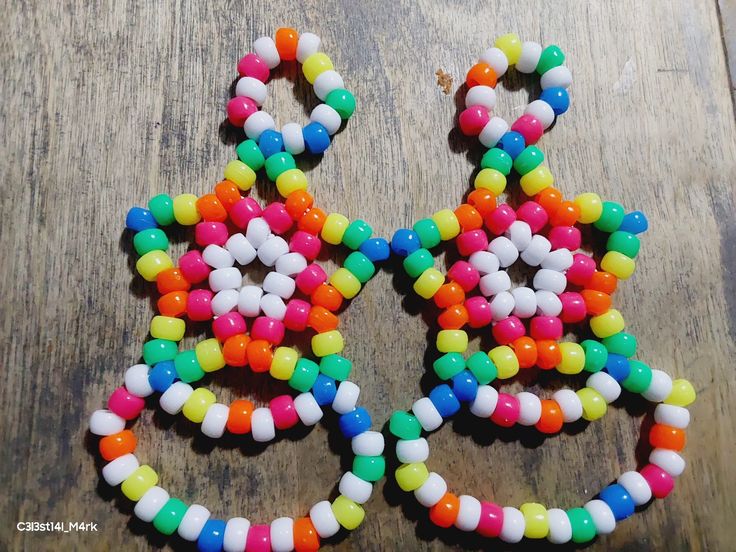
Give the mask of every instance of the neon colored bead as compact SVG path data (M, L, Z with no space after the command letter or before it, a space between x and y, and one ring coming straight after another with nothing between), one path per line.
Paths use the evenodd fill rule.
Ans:
M287 152L278 152L272 154L266 158L265 165L267 176L270 180L275 182L282 173L296 168L296 163L292 155Z
M165 392L173 383L177 375L173 361L160 361L153 366L148 375L149 383L154 390L161 393Z
M323 357L320 361L318 371L335 380L340 381L347 380L352 369L352 362L346 358L339 355L334 354Z
M443 240L438 226L434 220L428 218L426 219L422 219L416 222L412 228L418 237L422 248L426 249L430 249L436 246Z
M544 162L544 155L542 151L534 145L529 145L513 161L513 167L522 176L528 173L536 168ZM511 162L510 156L508 161Z
M504 176L508 176L514 164L514 160L510 157L508 153L497 147L495 147L488 150L482 157L480 165L482 169L492 169L499 172Z
M150 366L165 361L174 359L177 353L178 348L176 343L171 341L160 339L154 339L145 343L143 347L143 354L144 362Z
M574 203L578 206L580 213L578 217L578 221L583 224L588 224L593 223L601 217L603 210L603 204L599 195L598 194L592 193L584 193L579 195L574 199Z
M596 535L596 530L590 513L583 508L574 508L566 511L572 530L572 541L575 543L583 543L588 542L594 539Z
M299 421L299 417L292 397L288 395L281 395L269 401L269 408L271 411L275 427L280 430L288 429L295 426Z
M502 427L512 427L518 420L520 412L520 402L516 396L505 393L498 393L497 405L490 419L496 424Z
M537 350L537 365L540 369L547 370L552 369L558 366L562 359L562 357L558 343L553 340L536 340Z
M361 284L365 284L375 273L375 266L365 254L359 251L354 251L345 259L344 268L356 277Z
M219 316L213 321L212 326L213 332L218 341L224 342L232 336L245 333L247 329L244 317L238 312L229 312L220 316Z
M548 71L563 64L565 60L565 56L559 47L555 45L550 45L543 50L541 54L535 71L540 75L542 75Z
M270 526L268 525L251 525L247 534L245 550L249 552L267 552L271 551Z
M281 60L286 61L296 60L296 55L299 37L298 32L292 28L278 28L275 34L275 44Z
M223 546L226 527L226 523L224 520L208 519L204 525L197 540L198 550L202 552L220 552Z
M494 196L498 196L506 189L506 178L502 173L497 170L489 168L485 168L478 172L474 181L474 187L477 189L489 190Z
M463 370L461 373L452 378L452 391L459 402L472 402L477 396L479 385L477 379L473 376L471 372L467 370Z
M356 296L359 292L361 288L361 283L347 268L340 268L333 273L329 280L330 284L336 288L346 299L350 299Z
M212 392L205 388L199 388L195 389L184 404L182 411L183 415L192 422L198 423L202 422L209 407L216 402L216 397Z
M561 360L556 368L560 373L567 374L578 374L584 370L586 361L586 356L584 348L579 344L572 342L560 342L559 347L561 356Z
M514 159L525 149L526 145L524 138L519 132L509 130L502 136L497 145L497 146L505 151Z
M362 243L359 249L361 253L363 253L372 263L383 261L388 259L390 255L390 245L384 238L371 238Z
M320 545L320 541L319 536L309 516L294 520L293 532L294 534L294 550L297 552L318 552Z
M158 483L158 475L149 465L141 465L121 484L121 490L126 497L132 501L136 502L152 487Z
M132 431L126 429L121 432L105 436L99 441L99 450L102 457L108 462L126 454L133 453L137 444L137 440Z
M597 316L591 317L590 322L591 331L599 338L606 338L620 332L624 329L625 325L623 317L619 311L615 309L611 309L605 313Z
M538 503L525 503L518 508L524 516L525 522L525 530L524 535L526 538L537 539L545 538L549 532L549 524L546 507Z
M445 384L441 384L434 388L429 394L429 399L442 417L445 418L453 416L460 408L460 403L449 386Z
M548 216L554 213L562 203L563 199L562 193L558 190L552 187L548 187L538 193L535 198L536 202L545 210Z
M224 178L236 184L241 190L246 191L250 189L255 182L256 176L255 172L245 163L239 160L231 160L226 166L224 170Z
M404 411L396 411L392 413L389 422L389 430L391 434L400 439L409 440L419 439L422 429L420 424L416 417Z
M460 225L456 216L452 210L448 209L444 209L433 214L431 218L436 225L440 233L441 239L445 241L455 238L460 233Z
M179 499L175 498L170 498L158 513L153 520L153 525L157 531L165 535L172 535L178 527L188 508L186 504Z
M202 369L196 357L196 353L192 350L183 351L174 357L174 364L178 378L184 382L189 383L200 380L204 376L205 372Z
M294 192L300 190L306 190L308 186L308 182L306 176L300 169L294 168L281 172L276 179L276 183L277 189L280 195L285 198L289 197Z
M338 522L343 527L348 530L353 530L361 524L365 517L365 512L363 507L343 495L339 495L332 504L332 510Z
M642 362L632 359L629 363L630 367L630 371L628 375L621 383L622 387L633 393L643 393L648 389L651 383L653 376L651 369L649 366Z
M343 303L343 295L335 288L332 285L324 284L317 287L311 296L311 301L314 306L321 306L333 312L337 311Z
M306 79L310 84L314 84L314 82L319 75L326 71L334 69L333 63L327 55L321 52L316 52L305 59L302 65L302 70Z
M198 198L193 194L181 194L174 197L173 202L174 215L177 222L182 225L186 226L190 226L195 224L201 220L201 217L197 209L196 204Z
M323 125L316 121L313 121L306 125L302 130L303 137L306 149L310 154L317 155L323 153L330 146L330 135L328 131Z
M468 336L466 332L462 330L443 330L437 333L436 343L438 351L445 353L455 352L462 353L467 349L468 343Z
M227 365L235 367L243 367L247 365L247 346L251 339L248 335L242 334L229 337L223 344L223 357Z
M400 488L406 492L410 492L415 490L422 486L429 476L429 472L426 466L423 462L403 464L396 470L395 475L396 480Z
M618 229L619 230L635 234L642 233L648 229L648 222L645 215L640 211L635 211L625 215Z
M313 353L320 358L331 354L338 354L343 350L344 346L343 338L340 332L335 330L313 336L311 342Z
M496 86L497 76L495 72L491 66L483 62L479 62L470 68L466 76L466 83L469 89L470 88L481 85L488 86L492 88Z
M173 205L173 200L168 194L160 194L153 197L148 203L148 208L157 223L162 226L167 226L171 224L175 221Z
M224 367L225 363L221 347L217 339L211 338L199 342L195 347L195 351L196 357L203 371L210 372L218 370Z
M507 57L509 65L515 65L518 61L521 55L522 49L522 42L518 36L514 32L498 37L494 43L495 47L500 49Z
M251 421L254 405L252 402L245 400L235 400L230 407L226 427L229 432L235 434L245 434L251 432Z
M145 402L143 398L133 395L127 390L125 386L121 386L112 393L108 400L108 409L122 418L126 420L132 420L138 416L145 406Z
M322 333L334 330L339 326L339 319L331 312L327 309L319 305L316 305L311 308L308 315L307 325L318 333Z
M255 78L265 83L269 79L270 70L265 60L256 54L254 53L247 53L238 63L237 68L238 72L241 77L248 76L252 78Z
M308 359L303 358L299 358L296 363L292 374L288 382L291 387L301 392L306 392L310 390L314 384L319 373L319 366L314 362Z
M607 272L601 271L595 271L587 284L587 288L609 294L610 295L615 292L617 285L617 278L613 275Z
M446 308L453 305L461 303L465 300L465 293L462 287L456 282L449 282L448 284L443 284L433 297L433 299L437 307L442 308Z
M481 385L485 385L496 379L498 373L495 364L488 355L482 352L476 352L467 359L466 366L476 378Z
M136 252L140 255L144 255L149 252L155 250L166 251L169 245L169 241L165 233L159 228L140 230L134 237L133 242Z
M516 213L509 205L503 204L498 207L484 218L484 223L492 233L498 236L503 234L516 219Z
M524 336L526 331L525 326L518 317L512 315L496 323L492 329L492 333L495 341L501 345L508 345L517 339Z
M608 201L602 203L602 213L598 220L593 223L597 229L607 233L612 233L619 229L624 218L625 214L624 208L621 204Z
M463 232L466 232L482 228L483 222L483 218L477 210L472 205L466 204L461 204L454 212Z
M186 327L184 320L177 318L165 316L156 316L151 320L150 332L153 338L165 339L171 341L180 341L184 335Z
M635 261L629 257L616 251L608 251L601 260L601 268L606 271L611 273L619 279L624 280L628 279L633 273L635 269Z
M308 302L298 299L291 299L287 304L283 320L285 328L293 331L302 332L308 327L309 315L311 307Z
M358 219L348 225L342 237L342 243L352 250L357 250L363 242L371 237L372 233L372 228L365 221Z
M481 502L481 514L479 523L476 530L481 536L494 538L498 536L501 532L503 524L503 509L497 504L486 502Z
M336 111L340 115L341 119L345 120L350 118L354 112L356 107L356 101L354 95L349 91L341 87L330 92L325 99L325 103Z
M554 213L550 214L550 224L553 226L572 226L578 221L580 210L578 206L573 201L563 201Z
M383 478L385 471L385 458L382 456L366 456L356 455L353 462L351 471L358 477L363 480L369 482L376 482Z
M413 278L417 278L426 270L434 266L434 259L430 252L424 248L420 248L408 255L403 262L403 266L408 275Z
M459 126L462 133L467 136L478 136L483 129L490 120L490 115L488 111L484 106L476 105L472 105L463 110L460 114L458 120Z
M336 213L331 213L325 220L323 227L322 225L321 235L322 239L326 242L333 245L337 245L341 243L344 235L349 225L349 220L343 215Z
M258 145L254 140L249 139L240 143L236 148L236 153L241 162L245 163L253 171L258 171L265 165L265 158Z
M392 237L390 245L393 252L401 257L405 257L420 249L420 240L418 235L412 230L403 228L397 230Z
M556 340L561 338L563 334L563 324L559 317L553 316L536 316L531 320L530 327L530 335L536 340Z
M289 380L294 373L299 355L295 349L287 347L279 347L275 349L273 358L270 369L271 376L279 380Z
M520 180L520 184L524 193L528 196L533 196L541 192L554 184L554 178L548 167L541 165L522 176Z
M487 354L497 369L499 379L507 379L516 375L519 370L519 362L513 350L509 346L503 345L494 348Z
M654 448L659 448L676 451L681 451L684 447L686 443L686 435L684 430L662 424L655 424L650 428L649 439L650 445Z
M480 280L480 272L472 265L469 262L460 260L455 262L448 271L447 275L450 280L459 284L465 292L469 292L477 286Z
M156 228L157 223L151 211L138 207L133 207L128 212L126 216L126 228L135 232Z
M370 415L364 407L357 407L351 411L341 415L338 423L342 433L345 438L350 439L370 429L372 422Z
M548 238L552 246L552 250L565 249L572 251L579 249L582 241L581 233L579 229L573 226L568 226L564 227L560 226L556 226L551 229L548 235Z
M314 201L313 197L304 189L296 189L286 196L285 202L286 210L293 220L298 221L303 216L312 208Z
M569 95L566 89L562 87L551 87L541 91L539 99L549 104L552 108L555 116L558 116L564 113L568 110L570 103Z
M468 196L468 203L475 208L482 217L486 216L489 213L496 208L497 204L496 197L490 190L479 188L473 190Z
M187 315L191 321L203 321L211 319L213 315L211 304L213 293L207 289L195 289L188 294L187 301Z
M139 274L147 281L151 282L156 281L158 274L165 270L173 268L173 263L170 257L164 251L156 250L152 250L140 257L136 263L136 268Z
M219 199L216 194L205 194L198 199L196 205L198 210L202 216L203 220L209 222L224 222L227 218L227 211Z
M468 321L468 312L462 304L452 306L444 310L438 317L438 324L443 329L461 329Z
M600 371L606 364L609 351L604 345L594 340L585 340L580 344L585 356L584 370L592 373Z
M251 337L255 340L263 340L276 345L280 344L284 337L285 333L285 328L282 321L266 316L260 316L253 321L251 332Z
M674 481L673 477L657 465L649 464L640 470L640 473L647 483L652 491L653 496L657 498L664 498L674 489Z
M432 522L439 527L448 528L453 525L458 516L459 508L459 498L455 495L448 492L435 505L430 508L429 517Z
M437 292L444 282L444 275L439 271L433 268L429 268L423 272L413 285L414 291L420 296L426 299L430 299Z
M629 258L633 259L637 256L640 249L640 240L632 233L621 231L620 230L610 234L605 247L610 251L615 251L624 255Z
M536 364L538 355L537 350L537 346L535 340L530 337L524 336L517 338L510 344L519 362L520 369L532 368Z
M599 498L608 504L614 515L616 521L620 521L629 517L634 514L635 506L634 501L624 487L617 483L608 486L599 493Z
M667 404L683 407L686 407L694 402L696 398L696 393L694 387L688 380L682 379L677 379L673 381L673 385L671 393L663 402Z
M517 219L527 223L534 234L538 232L548 223L548 214L540 204L534 201L526 201L517 209L516 214Z
M576 392L582 404L583 410L583 418L588 421L593 421L598 419L605 415L607 408L607 404L604 398L595 390L588 387L584 387Z
M532 145L538 142L544 132L544 128L541 121L532 114L526 113L518 118L511 126L511 130L520 134L524 139L525 145ZM515 160L521 153L521 152L515 156Z
M468 323L471 328L482 328L490 325L493 317L493 314L489 303L483 296L475 296L467 299L464 303L464 305L468 314Z
M540 432L547 434L554 434L559 432L563 425L564 419L562 411L559 405L556 401L549 399L541 399L542 412L539 420L535 426Z
M602 292L589 289L585 289L580 292L580 295L584 303L586 315L597 315L602 314L611 308L612 302L611 296Z
M576 253L573 257L573 262L566 272L566 276L569 282L577 285L584 286L592 277L596 270L596 265L595 260L591 257L582 253Z

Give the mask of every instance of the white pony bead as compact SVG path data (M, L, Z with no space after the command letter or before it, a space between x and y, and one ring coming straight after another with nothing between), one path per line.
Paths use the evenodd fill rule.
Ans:
M491 87L484 85L479 85L470 88L465 97L465 103L466 107L469 107L477 105L484 107L490 112L495 108L497 100L495 90Z
M256 317L260 312L260 303L263 295L263 291L260 287L252 285L247 285L240 289L238 301L238 310L241 315L248 317Z
M533 285L536 290L545 290L550 291L558 295L562 293L567 286L567 279L563 273L557 271L541 268L535 274L533 280Z
M312 426L319 422L323 416L323 412L314 397L311 393L306 392L301 394L294 398L294 405L298 416L303 424L307 426Z
M536 42L529 41L523 43L520 56L515 66L517 71L528 74L535 71L542 53L542 46Z
M535 296L537 304L537 312L542 315L547 316L558 316L562 310L562 303L558 296L553 292L546 290L540 290L535 292Z
M583 413L582 404L577 394L570 389L561 389L552 394L552 399L558 403L562 412L564 422L569 423L575 422L581 418Z
M686 462L677 452L666 449L656 448L650 453L649 462L658 466L670 475L677 478L684 470L686 466Z
M510 239L504 236L499 236L491 241L487 249L490 252L495 254L498 258L501 267L507 267L513 264L519 257L519 252L518 250Z
M265 36L257 39L253 44L253 49L256 54L265 61L270 70L278 66L281 60L274 40L271 37Z
M523 538L525 530L525 520L522 512L515 508L511 507L502 507L503 519L501 531L498 537L503 541L509 543L517 543Z
M536 233L532 238L530 243L526 249L521 254L521 259L528 265L532 267L539 266L551 249L551 244L547 238Z
M209 519L211 515L210 511L202 505L196 504L192 504L185 513L178 527L177 532L182 539L193 542L197 540L204 526Z
M540 85L543 90L550 88L555 88L559 87L567 89L572 84L572 76L569 70L566 66L562 65L552 68L543 74L540 79Z
M130 476L139 466L139 462L135 455L129 453L118 457L111 461L102 468L102 475L107 484L111 486L115 486L120 484Z
M267 89L265 84L261 81L255 78L246 76L239 79L236 85L235 95L239 97L246 97L252 99L259 107L263 104L267 96Z
M276 320L282 320L284 319L287 307L282 298L278 295L271 293L263 295L260 301L260 308L265 315Z
M480 278L479 285L481 293L485 296L489 297L497 294L503 291L508 291L511 287L511 281L509 275L504 271L499 271L487 274Z
M278 272L269 272L266 276L263 282L263 288L264 292L274 294L284 299L289 299L294 294L296 285L294 279Z
M375 431L366 431L352 438L351 443L352 450L355 455L368 456L377 456L383 453L385 443L383 434Z
M470 404L470 410L473 415L482 418L489 418L495 410L498 399L498 392L494 387L487 385L480 385L475 398Z
M338 387L337 391L333 400L332 407L335 412L339 414L345 414L354 410L358 400L360 392L359 386L352 382L347 380L341 382Z
M545 130L551 126L555 119L555 115L551 106L546 102L542 100L534 100L525 108L525 114L529 114L537 118L541 122L543 127Z
M289 249L288 243L280 236L272 236L258 247L258 257L265 266L273 267L279 257L288 253Z
M339 532L340 526L332 510L330 502L326 501L321 501L314 505L309 512L309 516L316 531L321 538L328 538Z
M143 521L148 523L152 522L155 517L170 498L169 492L158 486L154 486L147 490L134 507L134 514Z
M525 426L533 426L540 420L542 408L540 398L536 395L529 392L521 392L516 395L520 407L518 423Z
M250 528L250 523L248 519L237 517L227 521L224 533L223 548L224 552L243 552L246 546L248 533Z
M223 290L214 295L211 301L211 306L214 316L221 316L237 308L239 297L239 291L235 289L230 289L226 290Z
M447 491L447 485L444 479L438 474L434 472L430 472L428 478L419 488L414 491L414 495L419 503L428 508L433 506L438 503L440 499L444 496Z
M293 529L294 523L294 519L287 517L281 517L272 521L270 525L270 542L272 552L292 552L294 549L294 533Z
M149 375L150 367L145 364L137 364L132 366L126 371L124 379L126 389L134 396L143 397L150 396L154 391L149 382L148 375Z
M645 504L652 498L652 490L644 477L638 471L629 471L620 475L617 480L617 483L623 487L631 497L635 505L638 506Z
M228 251L239 264L244 266L249 264L256 258L257 254L255 247L247 240L246 236L241 233L235 233L226 242L225 247ZM268 231L270 232L270 227Z
M473 531L478 527L480 521L481 511L481 504L479 500L474 497L467 495L461 495L459 498L459 503L458 514L454 524L459 529L466 532Z
M312 110L309 121L321 123L327 130L330 135L334 134L339 130L342 120L338 112L330 106L326 104L319 104Z
M535 291L527 287L517 287L510 291L514 300L514 305L513 314L520 318L529 318L535 315L537 310L537 303Z
M506 72L508 70L509 62L507 57L503 51L496 47L491 47L484 52L480 57L480 61L487 63L493 70L498 78L501 78Z
M218 269L232 267L234 264L235 260L232 254L226 249L215 244L210 244L203 250L202 255L204 262L213 268Z
M423 462L427 460L429 456L429 449L428 442L423 438L417 438L419 439L405 440L398 440L396 446L396 452L398 460L403 463L414 463Z
M290 122L282 126L281 131L285 151L294 155L302 154L305 150L302 126L298 123Z
M662 402L668 397L671 392L673 384L670 376L664 372L654 369L652 371L652 379L648 389L642 393L643 397L651 402Z
M333 70L327 70L320 74L315 80L313 85L315 94L320 100L325 101L330 92L336 89L342 89L345 87L344 82L340 74Z
M493 297L493 299L489 302L493 320L498 321L505 319L511 314L515 306L513 297L511 293L507 291L501 291Z
M368 501L372 493L373 485L369 482L365 481L349 471L344 474L340 480L338 488L340 494L359 504L363 504Z
M549 526L549 531L547 538L552 544L563 544L569 542L572 538L572 529L570 520L565 511L557 508L548 509L547 513Z
M206 413L201 425L201 430L203 434L211 438L220 438L224 434L229 414L229 407L220 403L215 403L210 406Z
M292 277L297 275L303 271L307 266L307 259L301 254L293 251L278 258L275 264L276 271L281 274Z
M213 270L209 275L209 284L212 291L216 293L226 289L238 289L241 287L242 277L239 269L235 267L230 267Z
M563 249L558 249L547 254L541 262L542 269L547 269L562 272L566 271L573 264L573 255L569 250L562 248Z
M606 372L601 371L593 374L586 380L586 386L595 390L601 395L608 404L614 402L621 395L621 387L615 379Z
M423 397L415 402L412 407L412 412L419 422L425 431L430 432L438 428L443 423L443 418L432 402L428 397Z
M500 264L497 256L491 252L485 251L476 251L469 256L468 261L481 275L483 275L497 272L500 268Z
M526 222L519 220L515 220L509 227L504 234L512 243L516 249L520 252L524 251L528 247L531 242L532 236L532 232L530 227Z
M615 517L611 509L606 502L599 499L595 499L588 502L584 505L584 509L589 513L593 521L596 530L596 534L600 535L604 535L612 533L616 525Z
M125 428L126 420L109 410L105 409L101 409L96 411L91 415L89 425L91 433L102 436L110 435L121 432Z
M311 55L319 51L321 39L315 34L307 32L299 35L297 46L296 57L297 61L301 64Z
M243 127L246 135L249 138L257 141L260 136L264 131L275 129L275 122L271 116L266 111L258 111L248 117L245 122Z
M257 217L250 220L247 227L245 236L248 241L256 250L260 248L263 243L270 237L271 233L270 225L261 217Z
M169 414L174 415L179 413L183 407L184 404L193 392L193 388L188 384L181 381L177 381L170 386L161 396L159 399L159 403L162 409Z
M654 411L654 418L656 423L662 424L681 429L684 429L688 427L690 420L690 414L688 409L678 406L661 403L657 405Z
M272 414L269 408L263 407L255 409L252 414L251 423L251 430L254 441L259 442L265 442L273 440L275 437L275 427Z
M479 136L479 140L484 147L493 148L498 143L501 138L510 128L508 124L505 120L499 117L492 117L482 130Z

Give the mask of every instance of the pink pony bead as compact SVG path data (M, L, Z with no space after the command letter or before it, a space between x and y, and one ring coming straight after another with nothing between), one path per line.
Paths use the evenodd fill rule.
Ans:
M295 280L296 285L299 290L306 295L310 295L322 284L327 280L327 275L323 269L318 265L314 263L308 265L305 270L298 274Z
M485 250L488 246L488 239L484 230L477 229L461 233L456 239L456 242L459 254L466 257L471 255L472 253Z
M524 114L515 121L511 126L511 130L517 132L523 136L526 144L531 145L537 143L544 133L544 128L541 122L534 116L530 114Z
M299 420L297 412L292 397L288 395L280 395L271 400L269 404L275 427L280 430L288 429L296 425Z
M237 69L240 76L243 77L248 76L259 80L264 83L268 80L270 73L268 66L264 60L254 53L248 53L238 62Z
M298 332L304 331L307 327L309 314L311 307L310 303L299 299L291 299L287 304L283 322L287 329Z
M517 317L512 315L496 323L492 329L492 333L495 340L499 345L507 345L517 339L524 336L527 333L525 327L521 320Z
M260 316L253 321L251 332L251 339L263 339L274 345L279 345L284 338L285 330L284 324L279 320L265 316Z
M585 285L593 275L596 270L596 261L591 257L581 253L576 253L573 257L573 262L565 274L569 283L581 286Z
M200 251L198 250L191 250L180 257L178 264L184 278L189 282L193 284L199 283L207 279L211 270L211 269L204 260Z
M506 204L501 204L487 215L484 220L485 224L492 233L496 235L502 235L511 225L517 218L517 215L513 208Z
M289 230L293 224L293 221L289 215L283 203L279 202L274 202L270 204L263 210L262 215L263 219L268 223L272 231L277 234L282 234Z
M488 111L484 106L478 105L474 105L468 107L459 114L459 125L462 133L467 136L478 136L480 133L490 120L490 115Z
M533 233L537 233L547 224L549 216L542 206L536 202L532 201L528 201L519 206L516 212L516 215L518 219L527 223Z
M203 321L210 320L213 316L211 304L213 293L208 289L196 289L189 292L187 299L187 316L192 321Z
M246 334L247 328L245 318L238 312L233 311L218 317L213 321L212 326L213 332L218 341L222 342L226 341L229 337L240 334Z
M520 413L520 403L516 396L505 393L499 393L498 396L496 408L490 418L494 423L502 427L512 427L518 420Z
M195 229L195 240L197 244L203 247L213 244L223 246L229 237L229 233L226 225L221 222L210 222L204 221L196 224Z
M563 334L563 325L561 319L555 316L537 316L532 318L530 324L530 333L532 338L536 340L557 340L561 338Z
M581 232L577 227L571 226L556 226L551 228L547 238L550 241L552 250L563 249L567 249L572 252L577 250L580 248L582 241Z
M247 534L245 552L271 552L270 525L251 525Z
M233 223L240 229L245 229L250 221L254 218L260 217L262 213L261 207L252 197L247 197L236 202L230 210L230 217Z
M581 294L577 292L564 292L558 296L562 305L562 310L560 316L562 322L568 324L581 322L586 318L587 310L584 300Z
M479 523L476 530L481 536L494 538L501 534L503 523L503 511L502 507L494 503L486 502L481 502L481 511Z
M145 406L145 399L132 395L123 385L114 390L108 400L108 406L109 410L126 420L132 420L138 416Z
M481 295L468 298L464 303L464 305L468 313L468 325L472 328L480 328L488 326L492 320L492 311L489 302Z
M674 480L671 475L670 475L657 465L651 464L647 464L640 472L641 476L645 479L652 491L653 496L660 499L665 497L674 489Z
M465 292L469 292L477 286L480 279L480 274L477 269L467 262L461 260L454 263L449 270L447 274L448 278L462 287Z
M309 260L312 261L317 258L320 252L322 244L321 240L316 236L307 232L302 230L297 230L292 236L289 242L290 251L299 253Z
M242 96L237 96L228 101L226 108L228 118L231 124L237 127L243 127L247 119L252 115L258 111L258 107L254 100L250 98Z

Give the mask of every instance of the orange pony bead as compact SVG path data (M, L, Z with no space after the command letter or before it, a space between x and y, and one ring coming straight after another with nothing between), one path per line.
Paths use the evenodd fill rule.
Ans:
M461 204L454 212L455 215L463 231L469 231L479 229L483 226L483 218L477 210L472 205L466 204Z
M488 86L494 88L497 82L497 75L491 66L483 62L479 62L470 68L466 77L466 83L469 88L480 85Z
M225 180L218 183L215 187L215 194L225 209L228 211L232 208L234 204L241 200L240 191L236 184L228 180Z
M275 43L281 60L286 61L290 61L296 59L296 54L299 36L298 32L292 28L280 28L276 31L275 38Z
M160 297L157 302L157 307L159 312L162 316L173 317L178 317L182 316L186 313L187 309L188 292L184 291L172 291Z
M547 434L553 434L557 433L561 430L564 421L562 411L559 405L555 400L545 399L541 401L541 416L535 427L541 432Z
M458 304L449 307L438 316L438 323L441 328L445 330L454 330L461 329L469 320L468 312L464 305Z
M341 306L343 301L343 297L338 290L329 284L322 284L311 294L311 301L314 306L321 306L332 312L337 311Z
M235 400L230 406L228 418L226 423L226 427L228 431L234 434L245 434L251 431L251 419L254 408L254 404L247 400Z
M611 308L612 302L610 295L603 292L589 289L585 289L580 292L586 306L586 310L587 314L595 316L605 313Z
M168 269L161 271L156 278L157 288L160 294L166 294L173 291L187 291L191 288L191 284L185 279L180 269L175 267L173 267Z
M312 196L305 190L296 190L287 196L285 203L285 208L288 214L294 221L298 221L312 207L314 200Z
M563 199L562 193L558 190L552 187L548 187L539 193L535 198L536 201L547 213L551 217L557 210L561 206Z
M318 333L322 333L334 330L338 327L339 321L338 317L324 307L319 305L316 305L311 308L308 315L308 326L313 329Z
M138 441L132 431L126 429L120 432L103 437L99 442L99 450L102 457L107 461L111 461L126 454L132 453L135 449Z
M661 448L676 451L680 451L684 448L686 441L685 430L662 424L654 424L651 429L649 435L649 442L652 447L657 448Z
M550 225L555 226L573 226L577 221L580 215L580 207L572 201L563 201L554 213L550 215Z
M497 204L496 197L488 190L479 188L468 194L468 203L475 208L482 217L486 216L491 212L496 209Z
M273 358L273 354L270 343L265 340L251 340L246 346L246 354L249 365L254 372L266 372L270 369Z
M205 194L197 200L196 205L197 209L202 216L203 220L210 222L224 222L227 218L228 214L225 208L215 194Z
M230 337L224 342L222 349L224 359L227 365L234 367L244 367L248 364L247 353L247 345L251 340L250 336L243 334L238 334Z
M446 492L437 504L436 504L430 508L429 516L431 521L439 527L448 528L454 524L459 512L459 498L452 493Z
M546 370L550 370L559 365L562 359L562 356L560 348L557 342L553 340L536 340L537 352L537 366L541 369Z
M587 284L587 288L593 290L608 294L610 295L614 293L617 287L618 278L609 272L599 271L595 271Z
M462 287L457 283L453 281L442 285L438 290L433 297L436 306L440 308L447 308L453 305L456 305L464 302L465 298L465 293Z
M531 337L523 336L518 338L511 343L511 346L519 362L519 367L523 369L530 368L536 365L538 356L536 342Z
M316 552L320 546L320 540L312 521L308 516L294 520L293 528L294 552Z
M325 212L318 208L310 208L298 221L298 229L308 232L314 235L318 235L321 231L327 217Z

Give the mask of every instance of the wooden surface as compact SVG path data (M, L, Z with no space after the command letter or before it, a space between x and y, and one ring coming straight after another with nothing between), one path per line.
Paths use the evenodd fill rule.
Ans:
M4 2L0 47L2 185L0 366L6 378L0 389L0 550L108 550L187 549L181 541L161 539L132 517L130 504L99 480L96 440L87 436L87 417L121 381L124 369L138 359L152 313L148 287L131 271L131 236L123 231L125 211L158 193L205 192L219 179L237 136L221 126L236 63L256 38L286 24L317 33L360 104L355 116L322 160L306 165L319 205L368 220L381 235L458 201L468 188L481 148L452 129L459 96L441 94L434 71L441 69L461 82L467 68L497 35L514 30L526 38L562 46L574 75L573 108L540 143L565 194L591 191L647 213L650 223L634 278L622 285L614 300L639 338L641 359L672 374L691 378L699 392L685 454L690 464L670 499L656 502L589 547L593 550L732 550L736 548L734 380L736 321L735 125L725 53L719 20L734 21L732 1L471 1L275 2ZM155 467L172 494L208 505L218 517L242 515L261 523L279 515L302 516L311 503L334 494L340 471L349 460L333 423L294 433L262 450L231 439L213 445L184 423L147 410L137 425L140 458ZM513 505L532 500L564 507L580 505L621 472L633 468L644 407L625 401L599 422L541 441L534 434L496 432L465 417L432 435L430 468L443 474L455 490ZM341 322L362 400L380 426L395 408L406 408L435 381L425 374L425 350L434 334L402 275L392 267L378 275L344 313ZM342 550L422 550L502 548L501 543L433 529L413 499L400 493L390 478L377 486L362 527L330 548ZM308 87L292 74L274 81L267 106L281 122L304 119L315 101ZM260 378L229 372L211 380L224 402L241 395L263 401L284 389ZM538 90L532 79L511 79L499 88L499 113L512 119ZM20 533L17 521L97 521L98 533ZM547 377L542 387L549 393L563 381Z

